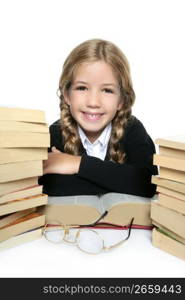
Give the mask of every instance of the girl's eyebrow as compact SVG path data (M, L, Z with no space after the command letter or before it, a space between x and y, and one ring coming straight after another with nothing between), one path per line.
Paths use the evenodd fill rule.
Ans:
M103 83L102 86L112 86L117 87L117 85L113 83ZM76 83L88 84L88 82L80 81L76 81L73 83L78 84Z

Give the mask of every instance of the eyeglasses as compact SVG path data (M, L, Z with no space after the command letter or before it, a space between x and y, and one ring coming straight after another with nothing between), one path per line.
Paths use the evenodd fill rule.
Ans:
M112 224L104 222L98 222L105 217L108 213L106 210L100 217L99 219L94 222L90 224L80 225L76 224L72 225L64 225L57 221L51 221L45 225L43 230L43 234L48 241L54 243L60 243L63 241L67 243L73 244L77 246L80 250L89 254L97 254L104 250L109 250L116 247L120 245L129 239L134 218L132 218L130 224L125 226L121 226L116 224ZM101 226L107 226L107 228L122 229L127 229L128 231L127 237L123 239L115 244L106 247L104 239L98 232L94 230L98 224L97 228L101 228ZM71 229L77 229L76 233Z

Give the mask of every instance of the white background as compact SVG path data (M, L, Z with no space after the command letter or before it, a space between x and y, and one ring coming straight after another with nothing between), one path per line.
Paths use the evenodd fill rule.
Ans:
M0 106L10 106L45 110L48 125L59 118L59 101L56 95L63 62L71 50L80 43L90 38L100 38L110 40L123 50L130 63L134 88L136 93L136 100L133 110L133 114L142 121L152 139L184 133L184 108L185 90L184 86L185 52L184 32L185 24L185 9L183 0L95 0L91 1L81 0L70 0L66 1L58 0L0 0ZM43 247L42 240L26 245L8 251L0 255L0 276L63 276L105 276L109 277L114 276L170 276L185 276L185 266L184 262L152 248L150 240L150 233L146 234L138 231L134 234L137 241L132 249L132 242L128 242L125 249L109 254L88 258L71 249L65 250L61 247L56 249L49 246ZM147 238L148 249L149 253L144 246ZM127 254L124 260L124 250ZM30 247L34 251L29 251ZM155 264L155 254L157 260Z
M185 278L185 261L175 257L153 246L151 240L151 230L140 230L136 229L131 231L131 235L129 239L120 246L110 251L104 251L96 255L87 254L81 251L75 246L62 243L60 244L52 244L43 238L5 250L0 252L0 277L119 277L123 278L146 277L163 277L168 278L181 277ZM121 240L121 233L125 238L126 232L108 230L104 231L99 229L98 231L104 238L106 244L110 244L116 240Z

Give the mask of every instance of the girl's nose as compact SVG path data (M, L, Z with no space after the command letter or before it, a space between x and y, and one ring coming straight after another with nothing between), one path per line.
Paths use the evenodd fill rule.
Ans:
M97 92L91 92L93 93L89 93L89 96L88 94L86 105L89 107L99 107L101 106L100 97L99 93Z

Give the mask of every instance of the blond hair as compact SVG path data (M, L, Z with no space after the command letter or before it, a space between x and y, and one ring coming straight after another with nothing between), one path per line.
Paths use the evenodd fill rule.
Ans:
M108 146L108 152L110 160L120 163L124 162L125 158L125 154L120 147L120 139L124 136L125 128L127 122L131 116L131 108L135 100L135 94L133 90L129 64L126 57L118 47L109 41L98 39L91 39L93 40L88 40L82 43L72 50L72 51L66 59L63 66L63 70L59 82L59 92L61 116L61 127L64 144L64 151L69 154L78 155L80 154L81 142L77 128L77 124L70 112L69 106L65 103L64 96L65 92L68 92L72 82L75 69L84 62L94 62L100 60L105 62L111 66L114 73L115 74L119 84L121 96L124 102L123 107L117 112L112 121L112 128L111 135Z

